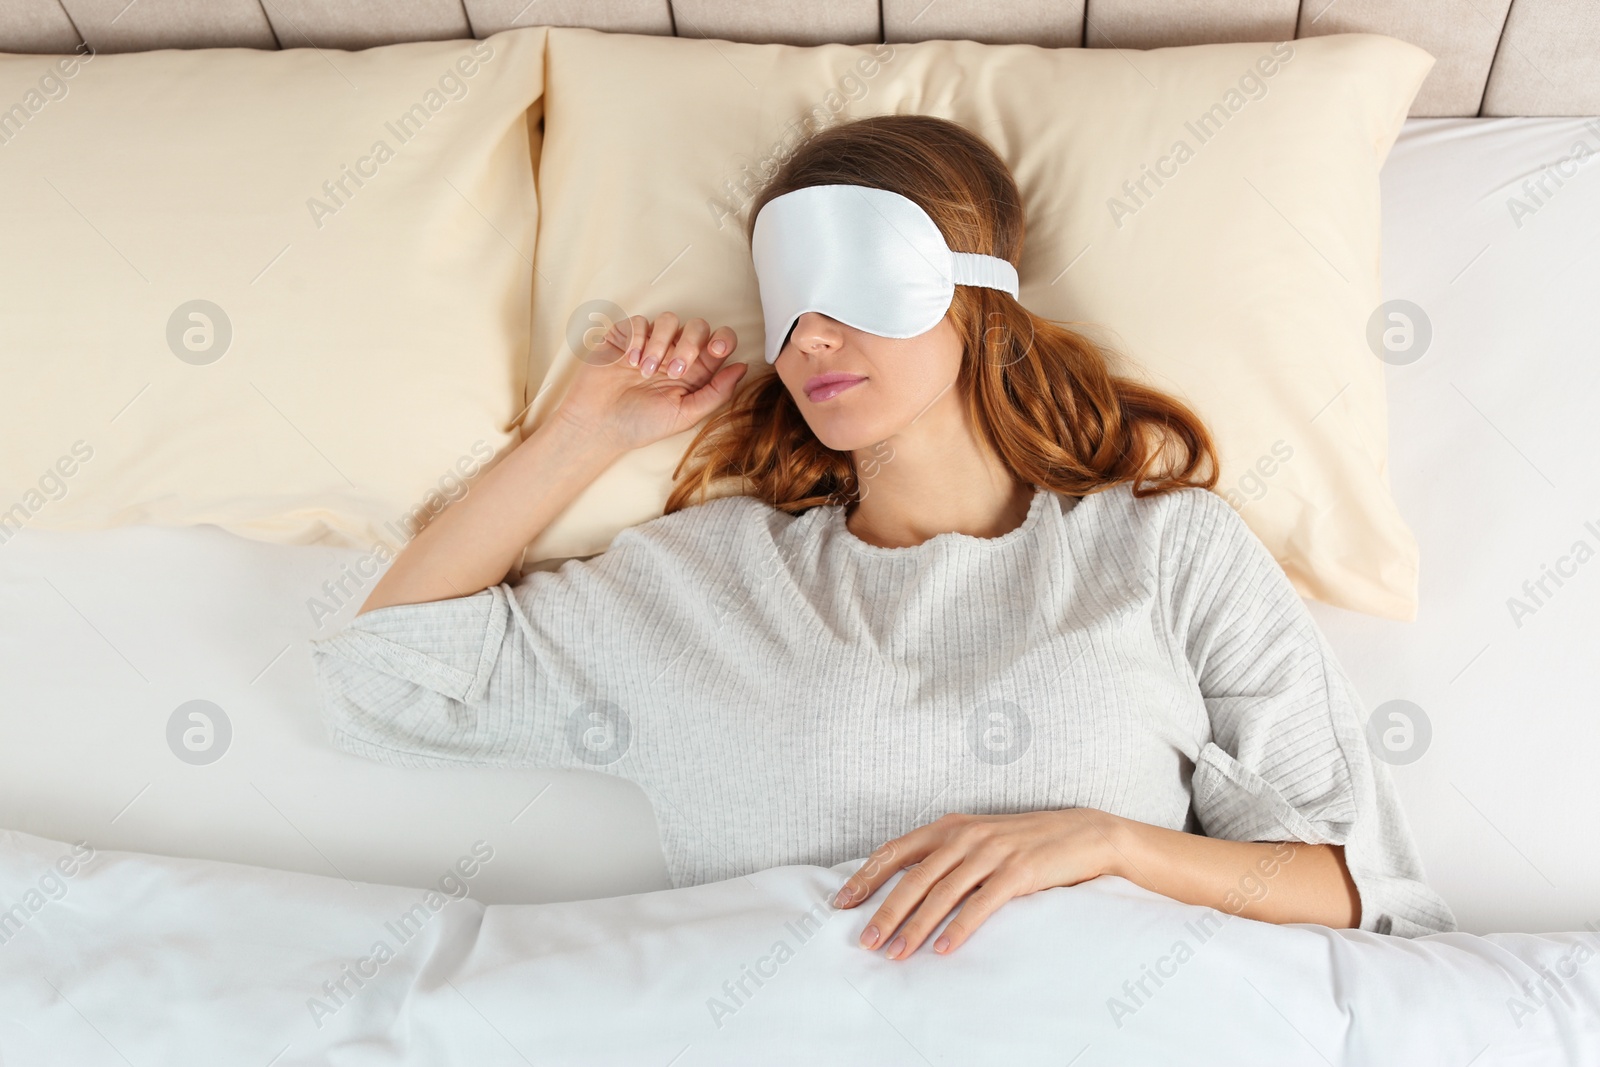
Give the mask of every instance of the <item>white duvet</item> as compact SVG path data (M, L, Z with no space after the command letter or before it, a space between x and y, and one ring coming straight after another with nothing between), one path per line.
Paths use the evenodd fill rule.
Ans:
M923 950L899 963L854 945L875 904L835 912L826 901L857 865L784 867L724 883L610 899L530 906L479 905L469 890L495 853L478 843L427 892L222 863L103 851L0 830L0 1064L33 1065L372 1065L619 1064L673 1067L707 1064L1142 1064L1399 1065L1600 1064L1600 940L1595 933L1436 935L1412 940L1311 926L1277 927L1163 899L1116 877L1041 893L1008 903L949 958Z

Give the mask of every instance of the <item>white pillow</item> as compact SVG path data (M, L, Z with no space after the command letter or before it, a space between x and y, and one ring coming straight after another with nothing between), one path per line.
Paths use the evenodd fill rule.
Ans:
M77 529L128 523L214 523L250 537L289 542L398 543L515 435L527 364L531 260L537 217L534 176L545 29L529 27L474 41L408 43L364 51L212 49L74 57L0 55L0 155L0 321L6 325L0 361L8 408L0 440L0 542L23 527Z

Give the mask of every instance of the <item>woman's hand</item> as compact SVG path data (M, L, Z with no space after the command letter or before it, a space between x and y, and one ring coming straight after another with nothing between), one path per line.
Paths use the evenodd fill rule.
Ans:
M1094 809L1073 809L998 815L948 814L878 848L840 890L835 906L850 907L868 898L900 868L909 868L873 916L859 941L870 950L888 940L887 958L904 959L917 949L948 914L966 900L933 946L942 955L961 945L996 910L1011 899L1054 887L1072 885L1112 872L1116 850L1111 837L1122 819Z
M706 320L697 317L680 326L676 315L666 311L652 324L640 315L612 324L601 343L585 360L556 413L609 440L620 450L636 449L686 430L731 397L734 387L748 369L743 363L723 366L738 344L733 329L723 326L712 332Z

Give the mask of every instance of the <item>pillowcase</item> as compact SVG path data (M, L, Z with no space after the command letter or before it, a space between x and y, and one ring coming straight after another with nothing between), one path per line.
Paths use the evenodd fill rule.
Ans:
M926 113L957 121L986 138L1012 169L1024 198L1028 232L1020 265L1022 303L1043 318L1091 324L1085 331L1120 352L1118 368L1186 399L1213 429L1221 456L1220 492L1236 506L1304 596L1398 620L1415 617L1417 546L1388 488L1383 365L1366 338L1381 303L1379 169L1433 60L1421 49L1378 34L1131 51L938 41L915 44L797 47L627 35L555 27L548 40L545 144L538 173L545 219L538 238L528 427L538 426L558 405L578 365L584 326L595 315L676 313L734 327L751 374L766 373L757 286L742 225L748 205L785 155L811 130L868 114ZM620 529L659 516L691 431L625 456L599 478L525 552L524 563L598 553Z
M0 437L0 543L24 527L77 529L129 523L218 525L251 538L293 543L400 544L499 449L516 438L527 364L544 28L526 28L478 40L410 43L361 51L212 49L97 56L0 56L0 315L7 416Z

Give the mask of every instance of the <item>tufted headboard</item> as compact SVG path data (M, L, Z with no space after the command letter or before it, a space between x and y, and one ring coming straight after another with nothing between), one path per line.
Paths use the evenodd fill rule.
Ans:
M1411 116L1600 115L1600 4L1593 0L184 0L182 0L5 0L0 5L0 52L67 53L86 45L98 53L208 47L357 49L404 41L479 37L525 25L584 26L607 31L791 44L901 42L951 38L1057 47L1140 49L1215 42L1277 40L1345 32L1378 32L1413 43L1435 55L1437 63L1415 100Z

